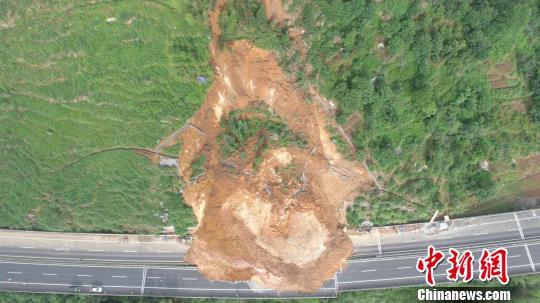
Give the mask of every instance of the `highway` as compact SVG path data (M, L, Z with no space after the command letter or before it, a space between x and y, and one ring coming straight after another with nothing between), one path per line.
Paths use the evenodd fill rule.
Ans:
M471 249L477 261L483 248L491 249L505 247L508 251L508 270L511 275L531 274L540 269L540 209L520 212L451 220L446 223L449 228L433 229L434 224L421 224L384 227L350 237L355 245L354 254L345 268L340 271L317 292L311 294L287 292L280 292L243 282L232 283L208 281L193 266L182 266L177 255L185 251L185 247L173 241L159 239L154 241L138 242L134 240L120 245L113 238L109 244L99 245L96 250L82 244L48 247L44 249L34 240L32 246L22 246L27 235L15 232L0 233L0 290L38 292L74 293L74 286L83 286L81 293L88 293L92 286L102 286L105 295L161 296L174 297L213 297L266 298L309 297L335 297L339 292L388 287L423 285L425 280L423 274L416 271L415 267L418 257L424 257L428 244L446 252L449 247ZM446 282L447 263L443 261L435 271L435 277L438 282Z

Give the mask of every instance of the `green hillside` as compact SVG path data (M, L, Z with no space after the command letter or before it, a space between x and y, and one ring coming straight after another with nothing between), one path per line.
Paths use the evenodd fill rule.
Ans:
M202 102L210 83L198 84L197 76L211 77L208 48L209 32L206 20L208 7L185 0L157 1L98 1L94 5L87 1L52 1L37 6L34 1L9 0L0 2L0 126L0 227L63 231L137 232L154 233L160 230L162 223L159 217L165 208L169 209L170 221L181 232L196 222L190 209L184 205L178 192L175 170L154 167L143 157L128 150L108 150L117 147L153 147L158 140L183 125Z

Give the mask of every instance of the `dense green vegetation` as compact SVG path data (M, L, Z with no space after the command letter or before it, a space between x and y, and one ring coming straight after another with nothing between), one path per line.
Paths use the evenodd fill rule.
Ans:
M204 167L204 163L205 165L207 159L206 158L202 153L196 160L192 162L191 167L192 172L191 173L191 181L195 181L205 173Z
M227 158L239 153L241 159L246 156L248 152L253 152L255 157L254 162L254 169L262 159L261 157L268 148L273 147L280 147L295 146L303 148L306 146L307 142L303 136L290 130L280 117L268 110L266 106L262 104L244 110L234 110L229 113L227 119L221 120L221 125L224 130L218 137L218 140L223 157ZM246 146L250 139L256 139L253 150L246 150Z
M288 36L288 27L280 27L275 24L268 24L263 6L260 1L230 0L220 16L220 27L222 30L221 42L223 47L228 42L236 40L245 39L252 41L258 47L267 49L283 51L289 49L291 45Z
M518 67L519 71L528 79L529 88L532 92L529 112L532 118L536 123L540 123L540 43L536 43L533 48L533 53L519 53L517 57ZM535 24L531 24L531 32L538 34L540 31L540 21Z
M150 233L159 232L162 224L159 216L164 208L169 209L169 220L181 232L196 223L190 208L184 205L178 193L178 183L174 169L164 169L152 166L145 158L128 150L108 150L114 147L153 147L157 140L183 125L202 102L210 83L197 83L197 76L212 77L208 54L209 31L206 20L209 3L180 0L152 1L106 1L90 4L86 1L50 1L39 6L33 1L0 1L0 158L0 227L63 231L141 232Z
M367 159L371 169L378 174L383 189L360 197L348 216L352 224L369 218L377 224L384 224L426 219L437 209L453 214L460 214L479 207L506 190L502 185L514 181L502 176L512 169L510 159L540 151L540 126L538 116L540 86L538 75L539 50L538 29L540 17L536 1L389 1L335 1L313 0L307 5L300 0L292 7L300 14L295 23L306 29L305 39L309 45L308 60L314 71L309 75L298 69L297 78L317 85L327 97L337 100L339 105L338 122L344 123L350 115L357 112L363 116L363 124L352 139L358 150L357 159ZM494 89L488 79L489 70L501 63L506 63L518 71L510 74L505 87ZM524 102L529 109L526 113L511 109L512 102ZM492 164L490 171L483 170L479 164L485 160Z

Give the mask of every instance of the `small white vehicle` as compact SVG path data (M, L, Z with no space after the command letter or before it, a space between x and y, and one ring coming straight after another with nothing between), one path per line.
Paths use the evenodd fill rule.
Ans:
M103 291L102 287L92 287L90 290L91 293L102 293Z

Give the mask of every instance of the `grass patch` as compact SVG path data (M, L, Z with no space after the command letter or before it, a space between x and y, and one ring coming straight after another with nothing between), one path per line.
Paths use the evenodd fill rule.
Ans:
M195 222L192 212L181 200L174 170L154 167L144 158L129 151L99 152L112 147L153 147L156 141L184 124L203 101L209 84L200 84L195 80L199 74L210 79L212 74L208 53L209 31L206 18L209 4L199 4L184 0L123 2L119 1L90 4L73 4L69 1L56 1L38 7L31 3L10 0L0 3L0 20L11 16L15 26L0 31L0 159L0 227L62 231L140 232L154 233L162 229L159 214L163 206L170 210L170 219L180 232Z
M191 167L191 181L195 181L205 173L205 171L204 166L207 160L205 156L202 153L196 160L192 162Z

